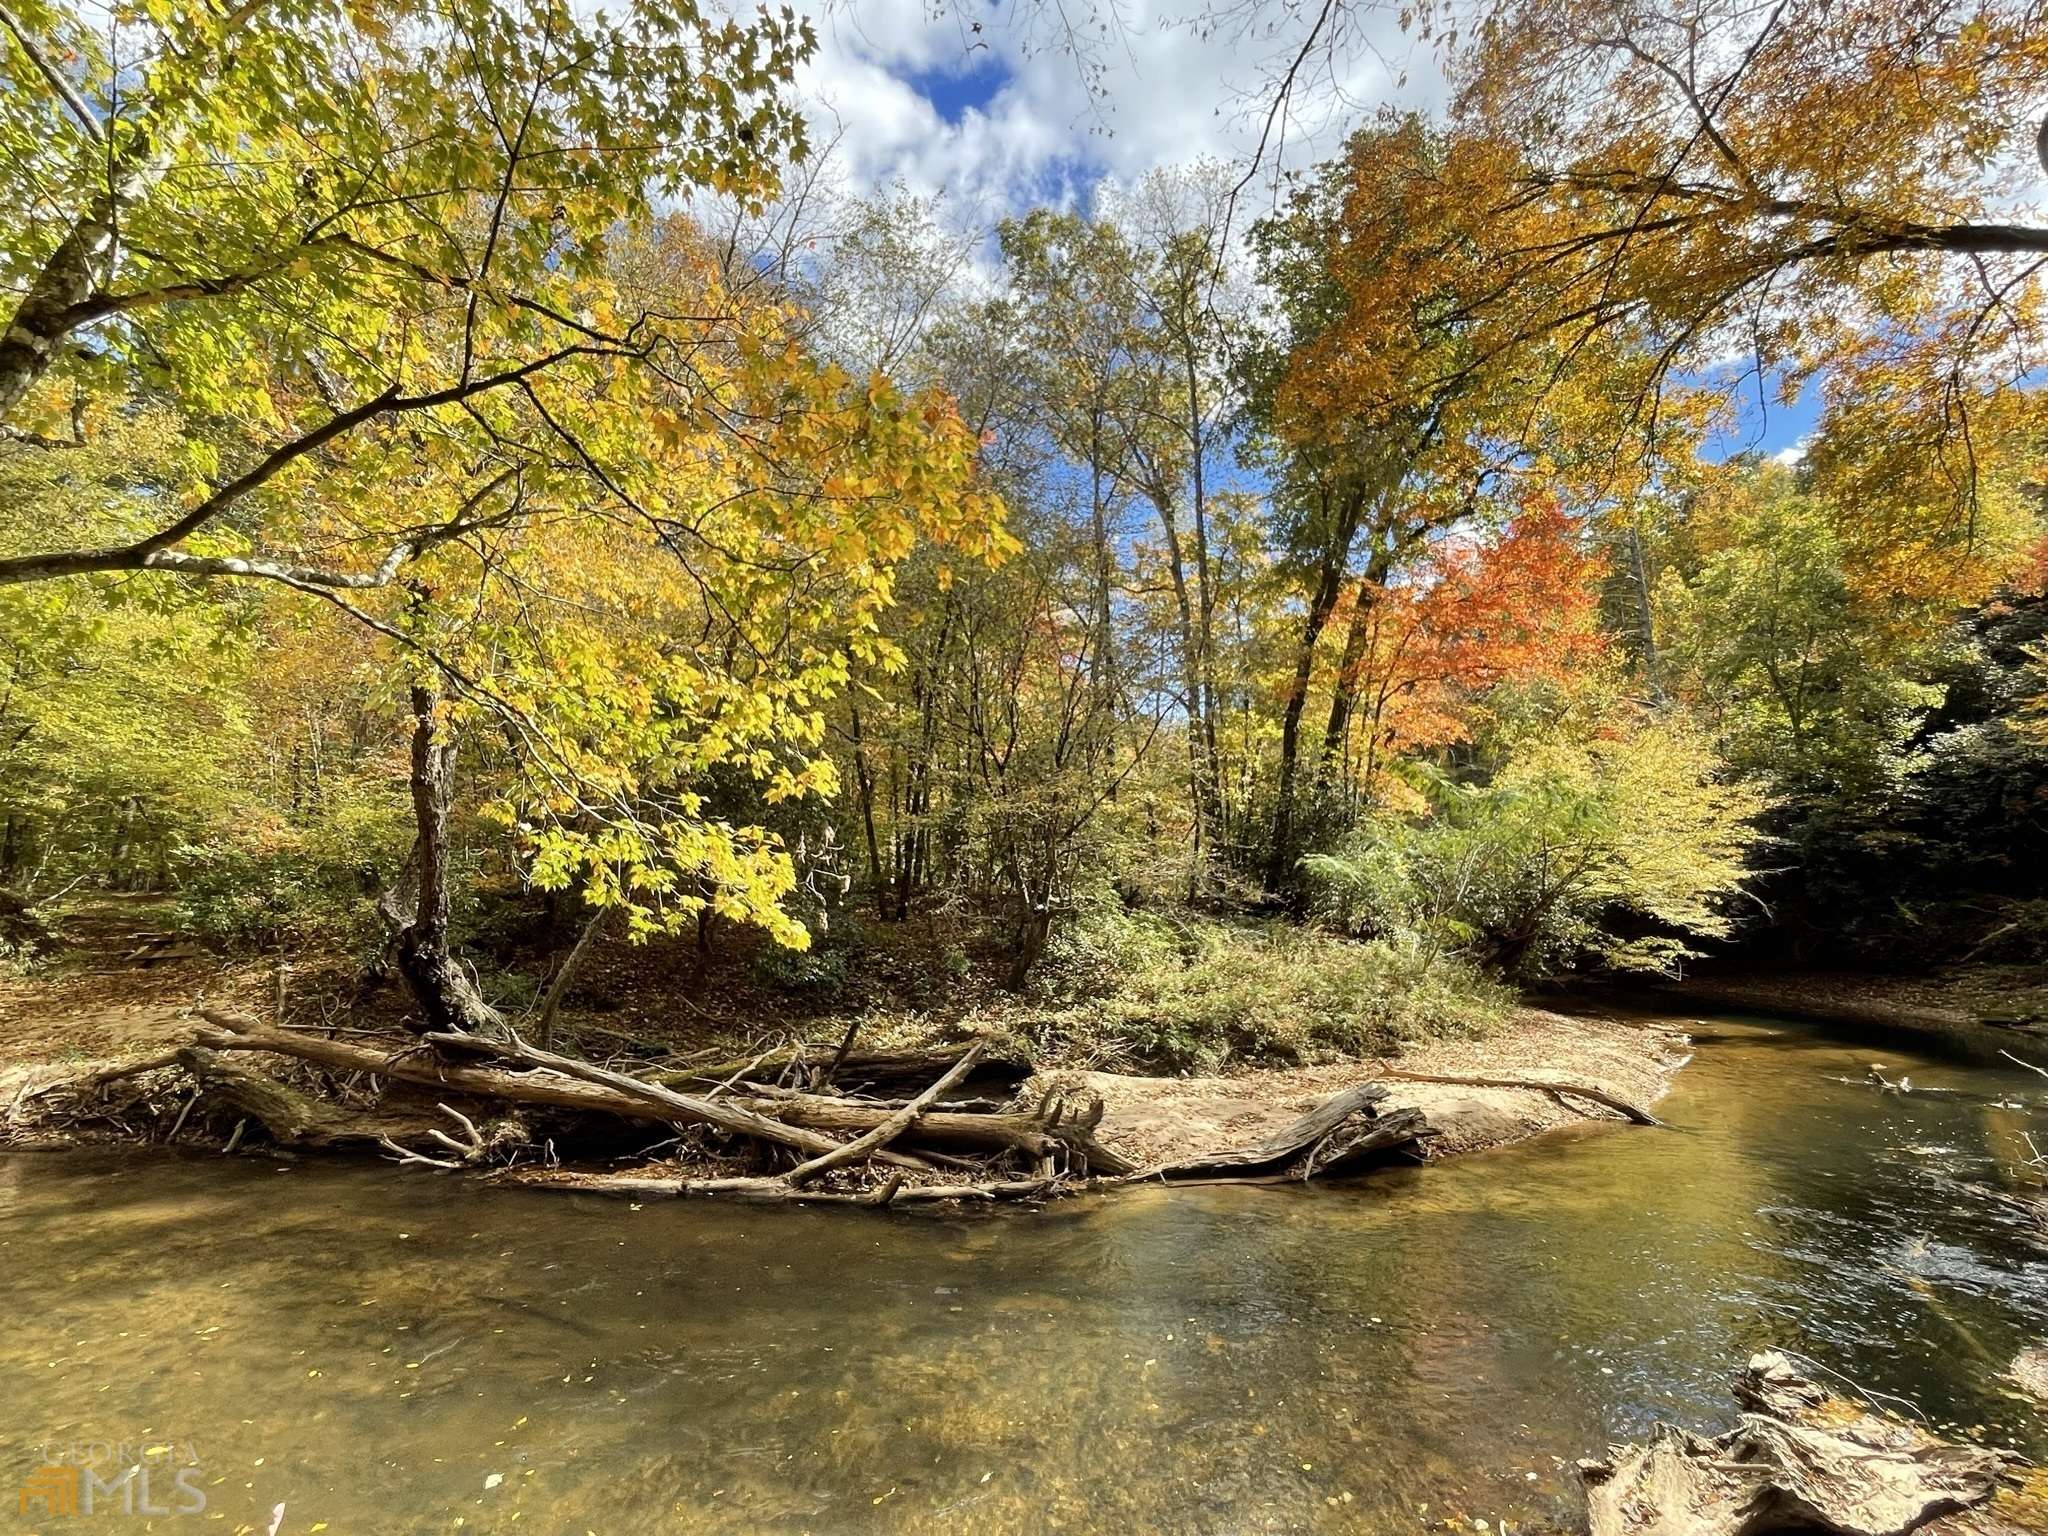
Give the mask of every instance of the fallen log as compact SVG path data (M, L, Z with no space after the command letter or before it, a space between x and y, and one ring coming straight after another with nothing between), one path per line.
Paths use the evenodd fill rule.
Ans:
M677 1124L703 1124L782 1144L813 1158L843 1145L827 1131L858 1135L882 1126L896 1110L816 1094L749 1098L740 1093L713 1101L520 1043L446 1032L423 1037L420 1045L521 1063L541 1070L523 1072L447 1060L417 1047L388 1054L372 1047L269 1027L240 1016L202 1009L211 1029L201 1031L197 1043L217 1050L270 1051L346 1071L367 1072L461 1096ZM1131 1165L1076 1125L1056 1125L1026 1114L986 1114L928 1111L917 1118L914 1139L946 1147L1020 1152L1035 1159L1065 1150L1072 1165L1110 1174L1129 1172ZM926 1172L932 1165L901 1151L880 1149L874 1160Z
M895 1111L881 1124L850 1141L791 1170L783 1178L793 1187L830 1169L855 1160L885 1145L912 1125L933 1100L972 1070L980 1054L981 1047L979 1043L969 1048L945 1075L905 1106Z
M1035 1159L1064 1152L1075 1167L1113 1176L1135 1172L1135 1164L1096 1140L1088 1126L1042 1118L1034 1113L977 1113L934 1109L921 1114L915 1125L915 1140L945 1147L986 1151L1012 1151ZM819 1095L793 1093L753 1101L789 1123L814 1129L858 1134L877 1125L893 1112L869 1103Z
M1596 1086L1578 1082L1559 1081L1543 1078L1420 1073L1382 1067L1378 1073L1379 1078L1418 1083L1500 1089L1517 1089L1543 1092L1561 1100L1566 1095L1583 1099L1610 1109L1637 1125L1661 1128L1665 1125L1647 1110Z
M870 1206L1027 1200L1047 1195L1062 1187L1058 1179L1028 1178L969 1183L913 1185L894 1181L868 1192L831 1191L791 1185L782 1178L760 1177L701 1178L666 1178L645 1174L590 1174L567 1171L531 1171L515 1176L522 1187L629 1198L637 1200L720 1196L762 1201L837 1204Z
M314 1149L338 1149L431 1140L435 1127L428 1117L385 1112L352 1112L313 1097L270 1076L243 1068L216 1051L190 1044L175 1052L175 1061L197 1084L200 1104L208 1108L225 1107L262 1125L278 1145Z
M840 1045L797 1044L725 1061L690 1065L650 1074L649 1080L670 1088L706 1087L738 1076L768 1083L794 1077L799 1084L835 1082L910 1097L944 1073L956 1061L962 1046L890 1049L852 1049L850 1040L840 1042L847 1047L842 1055ZM1034 1068L1028 1058L981 1043L984 1051L970 1080L1013 1088L1031 1076Z
M1782 1529L1826 1533L1836 1536L1900 1536L1998 1500L2018 1459L1988 1448L1943 1442L1916 1425L1832 1394L1801 1374L1787 1357L1775 1351L1752 1356L1733 1389L1744 1411L1735 1428L1712 1439L1660 1424L1646 1445L1619 1447L1604 1461L1581 1462L1592 1536L1757 1536ZM1944 1532L1996 1528L1944 1523Z
M683 1094L638 1078L536 1047L516 1038L504 1042L458 1032L435 1032L422 1037L424 1043L434 1048L515 1061L606 1089L640 1105L661 1112L659 1117L678 1124L700 1123L817 1155L838 1150L840 1143L788 1123L787 1118L761 1115L737 1099L716 1100ZM899 1154L884 1154L884 1160L901 1163ZM908 1165L921 1168L927 1165L910 1160Z
M120 1080L173 1066L178 1063L178 1051L173 1050L135 1061L116 1064L81 1076L56 1079L20 1096L20 1102L30 1102L60 1090L87 1093Z
M1263 1182L1259 1176L1308 1154L1298 1177L1304 1179L1362 1161L1371 1156L1411 1149L1430 1131L1420 1110L1404 1108L1382 1116L1376 1108L1389 1094L1383 1083L1367 1082L1328 1097L1301 1117L1252 1146L1202 1154L1156 1166L1134 1176L1145 1179L1215 1181L1222 1179Z
M393 1052L293 1031L273 1030L250 1019L213 1010L201 1010L201 1016L216 1028L199 1032L198 1043L217 1050L266 1051L312 1062L343 1072L366 1072L398 1081L433 1087L457 1096L578 1112L613 1115L667 1124L705 1123L754 1136L753 1118L737 1105L713 1104L660 1090L635 1095L601 1083L553 1072L513 1072L493 1067L451 1064L416 1046ZM829 1136L766 1120L766 1137L811 1156L838 1145ZM481 1043L479 1037L456 1036L460 1041Z

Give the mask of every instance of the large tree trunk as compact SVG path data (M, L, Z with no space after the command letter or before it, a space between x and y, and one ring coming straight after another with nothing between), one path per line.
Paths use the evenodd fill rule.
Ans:
M386 1142L432 1145L431 1134L438 1126L431 1113L347 1109L309 1095L270 1076L244 1068L221 1053L198 1045L187 1045L175 1053L174 1062L189 1073L202 1092L202 1107L218 1107L259 1123L280 1146L320 1149L372 1148Z
M1006 990L1020 994L1025 988L1033 970L1042 958L1049 942L1051 923L1050 880L1046 896L1035 898L1029 892L1028 883L1019 881L1019 911L1016 930L1012 943L1010 967L1005 979Z
M1091 408L1089 452L1091 527L1094 567L1094 578L1090 680L1099 699L1108 697L1115 675L1113 616L1114 555L1109 524L1110 510L1103 486L1105 474L1103 413L1099 402Z
M201 100L233 59L228 47L205 58L182 60L191 73L183 85L165 89L163 76L154 77L142 95L156 97L154 109L145 119L130 119L117 148L107 154L104 179L40 269L28 282L0 340L0 420L11 414L60 353L69 336L101 315L91 301L112 281L119 257L120 230L128 211L155 191L189 132L191 103Z
M1218 705L1214 665L1214 631L1215 581L1210 559L1207 524L1207 489L1204 459L1206 450L1198 361L1192 327L1182 327L1189 425L1193 558L1197 600L1194 663L1197 706L1207 778L1204 790L1209 797L1211 845L1221 838L1225 800L1223 771L1217 747L1216 720Z
M1285 884L1294 854L1294 808L1301 722L1312 677L1317 645L1337 602L1364 498L1352 489L1336 497L1324 491L1321 522L1324 540L1320 554L1317 584L1306 616L1292 685L1283 713L1276 805L1265 882L1268 894L1278 892Z
M1333 687L1332 701L1317 773L1317 788L1326 789L1341 778L1352 721L1366 669L1379 613L1377 597L1389 579L1394 557L1376 548L1357 584L1342 655Z
M411 790L416 826L415 865L417 896L411 917L397 933L393 949L396 966L420 1008L420 1033L450 1030L496 1036L503 1033L503 1019L481 996L450 948L447 825L452 800L456 747L453 739L442 739L438 716L439 694L431 687L415 683L410 693L414 724L411 752Z
M1329 788L1341 775L1350 724L1371 633L1373 610L1371 590L1363 581L1357 587L1339 667L1334 681L1332 699L1315 780L1319 790Z

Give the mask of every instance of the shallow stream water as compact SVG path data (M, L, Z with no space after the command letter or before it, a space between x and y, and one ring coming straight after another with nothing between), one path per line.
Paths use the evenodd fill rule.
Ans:
M1571 1529L1579 1508L1569 1463L1665 1418L1704 1428L1727 1421L1729 1372L1754 1349L1776 1345L1990 1441L2048 1457L2048 1414L2019 1400L2000 1374L2023 1344L2048 1340L2048 1256L1974 1187L2010 1186L2030 1128L2048 1127L2048 1084L1980 1045L1840 1038L1804 1024L1704 1023L1698 1057L1660 1108L1671 1130L1591 1126L1468 1159L1327 1188L1138 1190L997 1215L886 1214L489 1191L395 1167L69 1153L0 1157L0 1530L75 1532L78 1520L19 1511L18 1489L44 1460L98 1444L153 1468L149 1506L204 1511L106 1519L107 1530L405 1533L1382 1531ZM1917 1091L1884 1093L1864 1080L1873 1062Z

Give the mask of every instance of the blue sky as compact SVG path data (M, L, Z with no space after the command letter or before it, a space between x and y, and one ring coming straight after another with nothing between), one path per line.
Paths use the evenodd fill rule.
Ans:
M1737 422L1710 434L1702 448L1705 456L1716 461L1744 451L1795 458L1816 427L1821 411L1821 391L1818 379L1808 381L1796 399L1789 404L1780 402L1776 380L1767 381L1761 401L1755 375L1745 375L1735 401Z
M957 127L969 111L987 113L1000 89L1010 79L1008 71L987 53L973 55L964 65L907 71L902 78L908 87L926 100L945 123Z

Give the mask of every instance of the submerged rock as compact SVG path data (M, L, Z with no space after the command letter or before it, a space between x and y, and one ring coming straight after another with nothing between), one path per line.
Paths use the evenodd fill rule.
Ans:
M2008 1375L2027 1395L2048 1403L2048 1345L2037 1345L2022 1351L2013 1362Z
M1606 1461L1581 1463L1593 1536L1759 1536L1778 1531L1815 1531L1847 1536L1899 1536L1930 1529L1957 1536L2017 1529L1988 1508L2003 1492L2017 1490L2018 1459L1988 1448L1944 1442L1912 1423L1833 1394L1801 1374L1784 1354L1768 1352L1753 1356L1735 1382L1734 1393L1744 1411L1735 1429L1708 1438L1669 1426L1659 1426L1646 1444L1617 1448Z

